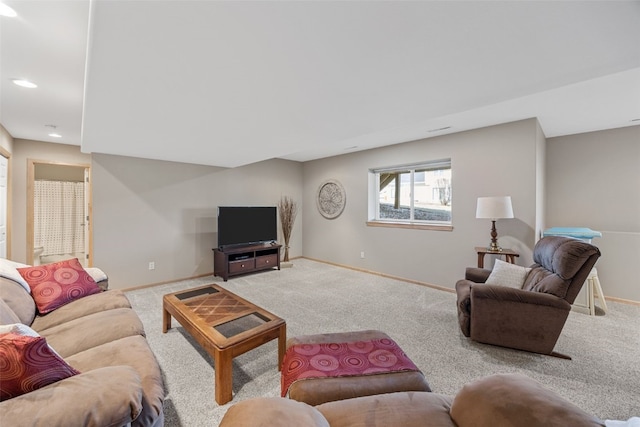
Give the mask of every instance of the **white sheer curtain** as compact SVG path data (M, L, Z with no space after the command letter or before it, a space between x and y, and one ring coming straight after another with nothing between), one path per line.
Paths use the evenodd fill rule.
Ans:
M34 182L34 247L42 246L44 250L43 255L71 254L84 251L84 182L70 182L39 180Z

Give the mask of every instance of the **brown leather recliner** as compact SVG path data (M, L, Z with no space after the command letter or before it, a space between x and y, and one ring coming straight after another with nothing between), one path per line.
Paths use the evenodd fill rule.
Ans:
M484 284L490 273L489 269L467 268L464 280L459 280L456 284L458 317L461 329L464 335L478 342L544 354L568 357L552 352L567 319L571 307L592 268L601 254L598 248L584 241L558 236L543 237L535 246L533 254L534 262L521 288Z

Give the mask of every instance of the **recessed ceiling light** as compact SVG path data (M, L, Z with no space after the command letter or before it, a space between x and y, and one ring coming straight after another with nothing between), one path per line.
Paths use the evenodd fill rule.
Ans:
M37 85L34 83L28 80L24 79L12 79L13 83L19 86L27 88L37 88Z
M10 7L2 3L0 3L0 16L11 17L16 17L17 13Z
M56 125L50 124L46 124L45 127L50 129L52 131L47 135L54 138L60 138L63 136L54 131L58 128L57 127Z

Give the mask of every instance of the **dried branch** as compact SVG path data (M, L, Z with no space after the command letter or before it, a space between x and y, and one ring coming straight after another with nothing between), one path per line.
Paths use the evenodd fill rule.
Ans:
M288 252L290 239L292 230L298 210L297 203L291 198L287 196L282 196L278 204L278 209L285 246L285 252L283 261L285 262L289 261L289 256Z

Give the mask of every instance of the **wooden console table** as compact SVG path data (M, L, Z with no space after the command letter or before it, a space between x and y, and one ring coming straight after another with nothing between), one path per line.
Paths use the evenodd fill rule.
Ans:
M280 250L283 245L277 244L270 244L262 244L232 247L228 248L214 248L214 275L222 277L225 282L230 276L268 269L276 268L280 271Z
M512 263L510 264L515 264L515 257L519 257L518 253L512 250L508 249L503 249L499 251L495 251L491 250L486 247L475 247L475 251L477 252L478 256L478 268L484 268L484 258L486 254L495 255L504 255L507 262Z

